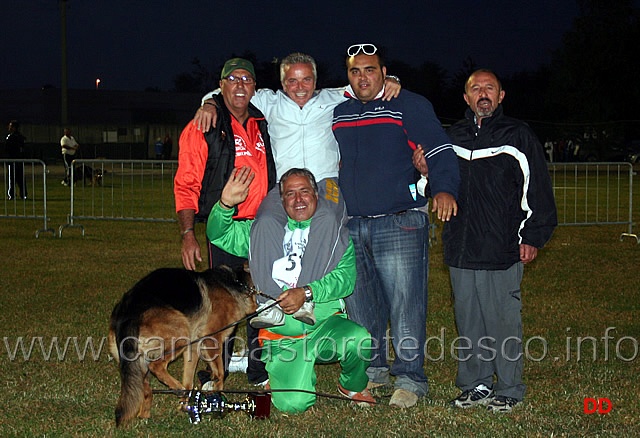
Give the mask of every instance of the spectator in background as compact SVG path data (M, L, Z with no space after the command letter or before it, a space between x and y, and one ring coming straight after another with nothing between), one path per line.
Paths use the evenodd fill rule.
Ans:
M7 158L20 160L25 158L25 153L24 149L25 143L25 137L19 131L20 125L17 120L11 120L8 125L8 134L6 138L6 152ZM26 181L24 175L24 163L15 161L17 162L10 162L8 166L8 184L7 199L11 200L15 199L15 186L18 186L20 193L20 199L27 199L27 190Z
M164 138L163 143L163 152L162 152L164 160L170 160L172 157L172 153L173 145L171 136L167 133Z
M156 160L160 160L163 159L163 154L164 144L161 138L159 137L158 136L154 145L155 157Z
M544 148L546 153L548 157L548 160L551 164L553 162L554 148L554 144L548 137L545 143Z
M575 150L575 146L573 140L569 138L566 143L564 153L564 160L565 162L569 162L573 160Z
M556 161L563 162L567 160L565 160L566 148L566 141L564 137L558 141L557 146L557 152L556 157L557 157Z
M61 150L65 167L65 176L62 182L62 185L69 186L71 183L70 179L71 177L71 170L72 162L75 158L77 152L80 146L75 139L71 134L71 129L65 127L64 134L60 140Z

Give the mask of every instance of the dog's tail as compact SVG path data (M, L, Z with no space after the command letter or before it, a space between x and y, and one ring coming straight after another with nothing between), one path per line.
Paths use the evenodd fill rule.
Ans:
M137 416L143 405L145 397L144 391L145 385L145 381L148 377L149 368L146 362L146 358L138 350L138 321L134 320L128 320L115 328L119 360L119 368L121 380L121 392L115 410L115 416L116 426L120 426L125 424Z
M115 419L117 427L125 424L136 417L141 410L144 400L144 382L147 377L148 369L142 357L139 357L134 360L129 360L125 358L121 358L120 366L121 384L121 392L115 410Z

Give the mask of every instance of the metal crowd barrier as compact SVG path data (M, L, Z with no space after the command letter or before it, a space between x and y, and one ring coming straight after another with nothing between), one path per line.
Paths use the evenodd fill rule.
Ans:
M558 216L558 226L598 225L626 225L628 230L620 235L621 242L625 237L634 238L640 245L640 238L633 231L633 179L634 173L632 164L623 162L609 163L550 163L548 166L552 181ZM437 234L435 228L442 226L432 213L430 216L431 227L430 238L430 245L437 243Z
M173 190L173 181L178 161L148 160L75 160L71 178L77 181L71 188L71 201L68 223L60 226L58 235L67 227L80 227L84 236L84 228L77 220L115 220L176 222ZM633 231L633 166L628 163L550 163L548 167L551 176L558 214L559 226L594 225L625 225L628 230L620 235L620 241L629 236L640 243L640 239ZM438 242L434 228L429 231L431 244Z
M59 226L59 238L66 228L79 228L84 237L84 226L77 221L84 220L106 220L129 221L176 222L173 181L177 166L177 160L112 160L94 159L90 160L78 159L73 161L70 180L75 182L70 187L70 212L67 218L67 223Z
M47 206L47 167L43 161L32 159L1 159L0 166L2 172L3 198L0 207L0 218L43 219L43 228L36 230L35 237L38 238L41 232L50 232L55 236L55 231L48 227Z
M629 237L634 238L640 245L640 240L637 235L633 233L633 166L629 163L552 163L548 165L552 180L558 215L559 225L571 226L580 225L627 225L627 232L621 233L620 240Z

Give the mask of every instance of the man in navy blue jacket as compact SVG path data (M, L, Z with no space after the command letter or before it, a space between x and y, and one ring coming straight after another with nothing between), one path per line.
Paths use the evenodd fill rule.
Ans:
M390 405L402 408L413 407L428 391L428 383L423 369L426 332L428 256L428 216L426 210L427 199L419 186L420 174L413 165L412 156L418 145L422 147L429 170L430 191L433 195L432 208L440 220L447 221L457 213L456 197L460 178L456 156L449 140L427 99L403 89L397 98L387 102L382 100L386 68L378 50L373 44L356 44L348 49L346 63L350 85L347 89L348 100L335 108L333 128L341 153L339 184L345 200L349 217L348 227L356 250L357 279L354 293L346 299L349 316L370 331L373 341L372 361L367 371L370 388L388 384L390 374L396 377ZM391 370L387 362L389 348L386 331L389 322L391 327L391 340L396 355Z

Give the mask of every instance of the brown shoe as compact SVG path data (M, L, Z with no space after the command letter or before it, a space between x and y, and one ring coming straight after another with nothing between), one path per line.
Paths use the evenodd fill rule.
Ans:
M347 390L338 383L338 392L343 396L347 398L352 400L356 405L363 407L368 407L372 406L376 404L376 400L372 396L366 388L360 392L351 391Z
M412 407L416 404L418 400L418 396L414 393L410 391L403 389L396 389L390 401L389 405L392 406L402 408L408 408Z

